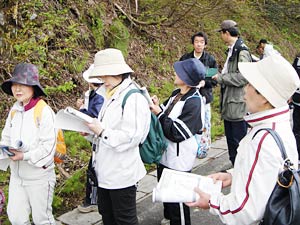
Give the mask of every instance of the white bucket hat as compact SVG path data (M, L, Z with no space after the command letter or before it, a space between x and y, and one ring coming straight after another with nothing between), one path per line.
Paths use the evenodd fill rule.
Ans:
M108 49L102 50L96 53L94 60L94 70L93 68L91 75L88 77L95 77L111 75L111 76L116 75L118 75L126 73L132 73L133 71L126 63L123 56L121 51L117 49L109 48Z
M255 63L247 62L242 62L238 64L239 69L242 74L254 88L266 98L270 103L270 104L276 108L286 105L288 100L293 94L300 85L300 81L298 76L295 70L292 66L286 59L279 55L275 54Z
M89 78L89 77L91 73L94 68L94 64L91 64L89 68L87 68L89 69L83 72L83 77L88 83L103 84L103 81L101 79L97 78Z

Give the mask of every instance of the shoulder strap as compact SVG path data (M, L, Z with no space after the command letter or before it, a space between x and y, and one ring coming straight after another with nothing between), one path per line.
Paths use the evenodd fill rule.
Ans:
M286 153L285 148L283 144L282 140L276 131L273 130L269 128L263 128L261 129L260 129L256 132L252 138L253 139L256 135L259 132L263 130L265 130L269 133L271 134L279 148L280 149L283 160L287 160L288 158Z
M11 121L14 117L16 112L16 110L12 110L11 113Z
M142 92L138 89L132 89L128 91L125 95L123 99L121 107L122 107L122 116L123 114L124 108L127 100L130 95L134 93L140 93Z
M40 99L35 106L34 111L34 116L35 124L38 128L40 125L40 124L42 113L43 108L48 104L42 99Z
M37 103L34 109L34 116L35 124L38 128L39 127L42 113L43 108L48 104L42 99L40 99ZM11 113L11 121L14 117L16 112L16 110L12 110Z

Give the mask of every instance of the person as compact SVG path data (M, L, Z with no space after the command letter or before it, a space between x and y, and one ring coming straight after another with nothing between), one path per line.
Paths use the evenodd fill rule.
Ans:
M261 39L259 42L259 45L263 52L262 58L265 58L273 54L281 54L278 51L274 49L273 45L270 43L265 39Z
M124 97L128 91L137 87L129 76L133 71L126 63L120 50L112 48L107 48L96 53L94 61L94 68L89 78L100 78L104 83L106 90L105 102L99 113L98 120L94 118L93 123L87 124L91 131L93 131L96 137L94 141L95 148L95 158L93 162L93 166L98 180L98 209L103 221L104 225L134 225L138 224L136 208L136 197L137 183L145 176L146 172L145 168L139 153L139 144L144 141L149 131L151 115L150 109L146 99L141 93L133 93L127 100L123 110L121 105Z
M42 100L41 97L46 95L39 81L39 74L36 66L29 63L20 63L15 66L11 79L4 81L1 86L2 90L7 94L13 96L16 100L9 113L2 134L0 144L11 147L9 151L15 154L7 159L2 159L0 164L9 164L11 173L9 185L7 213L10 221L12 225L30 224L30 213L34 224L56 224L52 212L52 204L54 189L56 178L54 168L54 156L56 144L56 138L57 132L54 127L54 119L55 115L52 109L48 105L43 108L42 115L37 127L34 118L34 110L37 103Z
M157 96L152 96L154 105L151 106L152 111L158 118L162 126L163 131L168 143L167 149L163 154L160 162L157 167L157 176L159 180L165 167L173 170L190 172L193 166L196 156L198 145L196 134L201 130L203 126L204 104L201 95L196 87L202 79L204 80L206 72L205 66L196 58L192 58L182 61L174 62L174 68L176 74L174 84L179 88L172 92L171 96L160 106ZM189 225L191 224L190 217L190 212L187 206L177 203L164 203L164 219L162 220L162 224L168 224L169 221L171 225L178 225L182 224ZM184 215L180 213L183 205Z
M239 69L243 75L249 82L245 88L245 99L249 115L244 117L251 127L248 133L241 141L238 149L238 153L233 170L229 173L217 173L209 176L215 180L221 180L223 187L231 186L230 193L226 195L220 194L209 195L196 188L195 190L201 197L195 202L186 204L191 207L199 207L205 209L209 209L212 214L218 215L221 220L224 224L229 224L250 225L259 224L263 216L267 202L277 181L278 176L278 172L282 169L283 161L279 147L273 137L265 130L258 131L263 128L269 128L276 131L283 141L287 155L296 168L298 167L298 157L295 139L291 129L289 108L287 101L294 92L300 85L300 81L295 71L289 62L280 55L273 55L256 63L242 62L239 63Z
M213 92L212 88L216 86L217 82L211 79L211 77L206 77L205 80L201 81L199 85L200 85L200 92L203 97L205 104L205 112L204 127L203 132L201 138L201 150L198 154L198 157L205 158L210 147L211 143L211 108L210 104L213 100ZM218 68L215 58L212 55L205 51L208 41L207 35L203 32L199 32L192 35L191 39L194 49L192 52L184 54L180 59L180 61L191 58L196 58L200 60L206 68Z
M82 113L84 113L94 118L98 118L98 115L102 106L104 102L104 97L98 93L99 90L103 84L102 80L95 78L90 79L89 76L94 67L93 63L83 74L83 78L88 82L89 86L89 90L84 93L84 99L77 99L76 105ZM94 177L92 167L92 155L88 165L88 169L86 177L86 193L85 198L83 203L77 207L79 212L86 213L98 210L97 203L97 186L95 180L94 182ZM92 144L92 135L88 135L90 136L85 136L87 140L89 140Z
M256 61L260 61L259 60L263 59L263 51L264 53L263 48L259 43L256 48L256 52L259 56L259 59Z
M297 145L298 155L299 163L300 161L300 86L293 95L292 97L293 111L292 117L293 119L293 132L295 136ZM292 65L296 71L300 79L300 53L298 53L295 58Z
M241 37L239 37L239 32L236 21L230 20L224 20L221 24L219 31L223 40L229 48L227 54L227 58L221 73L211 77L218 82L221 86L220 106L221 112L221 116L224 121L225 134L229 153L229 158L233 166L237 152L236 150L239 144L239 141L246 135L247 129L247 124L244 120L243 117L246 113L245 103L243 98L244 92L243 88L247 84L247 80L242 76L238 68L238 62L251 62L251 56L247 47L244 43Z

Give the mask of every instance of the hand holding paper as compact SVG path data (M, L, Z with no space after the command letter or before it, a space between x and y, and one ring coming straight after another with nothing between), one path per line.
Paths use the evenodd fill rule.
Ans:
M198 194L194 192L194 188L197 187L204 192L208 194L221 193L222 182L218 180L215 184L212 178L190 173L177 171L168 169L164 169L161 177L159 182L153 192L152 198L153 202L195 202L199 198Z

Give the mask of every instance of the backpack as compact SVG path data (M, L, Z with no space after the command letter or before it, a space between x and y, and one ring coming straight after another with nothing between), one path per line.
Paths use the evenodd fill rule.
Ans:
M156 115L151 112L151 117L150 128L145 140L139 145L139 150L141 158L144 163L150 164L154 163L158 164L161 158L163 153L166 149L168 144L163 132L161 125ZM127 92L123 99L122 104L122 112L123 112L127 99L130 95L134 93L138 93L142 94L142 91L138 89L131 89L131 90Z
M56 142L57 140L56 146L54 158L54 162L58 163L62 163L64 160L66 156L66 145L65 143L63 131L60 129L58 129L57 137ZM48 104L43 100L42 99L38 101L34 109L34 119L36 127L39 127L41 119L43 107L44 108ZM11 118L12 120L16 112L14 109L11 113Z
M284 161L283 170L279 172L277 182L268 200L265 210L263 218L259 225L295 225L300 223L300 213L299 215L300 207L300 177L299 175L300 171L294 168L293 164L287 156L285 148L282 140L279 135L276 131L269 128L262 128L257 131L254 135L252 140L259 131L265 130L271 134L275 141L281 153L281 155ZM295 166L298 168L298 165Z

